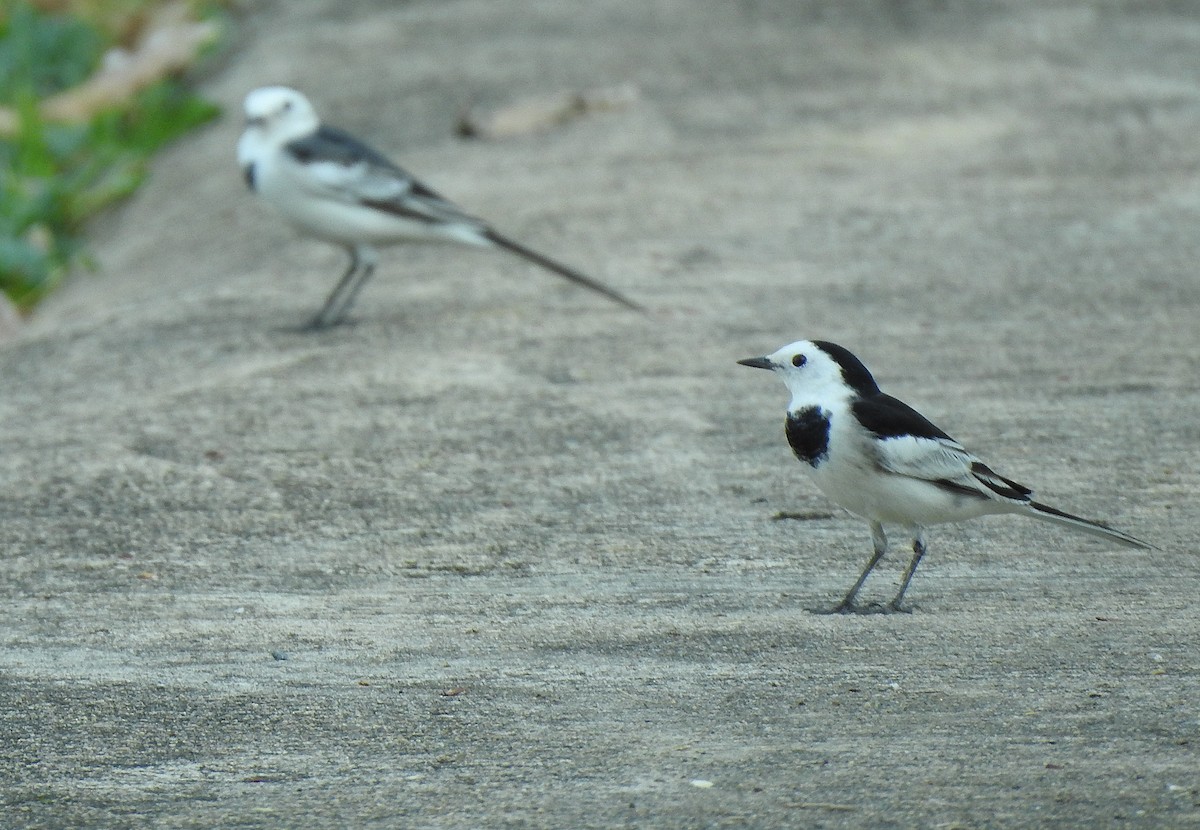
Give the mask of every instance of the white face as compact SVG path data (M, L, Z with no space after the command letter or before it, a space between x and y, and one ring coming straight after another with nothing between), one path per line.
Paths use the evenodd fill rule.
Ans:
M742 363L757 368L769 368L781 377L794 398L812 399L827 396L843 397L851 392L843 379L841 367L823 350L813 342L804 340L792 343L763 358L752 359Z
M278 142L287 142L310 133L319 126L319 121L310 103L299 91L286 87L274 86L260 88L252 91L246 97L244 107L248 131L256 131L265 139Z
M814 387L830 383L842 384L841 369L826 353L810 341L799 341L783 347L770 356L774 370L782 376L789 389L794 392L797 388Z

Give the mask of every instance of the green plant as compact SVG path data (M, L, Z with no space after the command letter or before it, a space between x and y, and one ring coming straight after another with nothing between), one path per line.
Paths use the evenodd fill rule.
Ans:
M147 88L119 108L102 111L81 125L53 123L40 116L39 101L90 78L111 42L101 29L78 18L41 13L26 3L16 3L0 22L0 104L16 110L18 121L15 135L0 138L0 287L19 307L28 308L42 298L61 278L71 264L82 261L81 227L87 218L136 189L144 177L148 159L157 149L217 114L218 108L192 94L178 81L167 78Z

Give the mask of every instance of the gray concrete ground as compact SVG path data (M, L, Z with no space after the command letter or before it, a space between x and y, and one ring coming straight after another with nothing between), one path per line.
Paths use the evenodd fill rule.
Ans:
M1190 3L717 0L275 2L250 8L239 53L205 88L229 116L162 155L148 188L93 231L99 271L74 278L0 354L0 593L0 774L3 827L1180 827L1200 825L1200 619L1196 616L1200 406L1200 15ZM1163 548L1138 554L1029 520L996 518L935 530L906 615L831 617L809 613L840 596L870 553L866 526L823 501L783 443L783 386L733 362L805 336L837 340L859 352L886 386L1050 503L1115 524ZM502 254L428 248L392 249L349 326L313 336L291 330L320 304L342 265L341 253L294 236L244 190L233 161L242 94L268 81L297 84L329 119L364 134L457 202L653 307L641 318ZM636 105L503 142L467 142L452 133L461 108L626 82L641 89ZM888 558L865 594L890 597L906 556Z

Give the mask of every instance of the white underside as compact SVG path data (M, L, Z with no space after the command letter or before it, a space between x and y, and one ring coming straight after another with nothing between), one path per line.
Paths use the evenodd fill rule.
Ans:
M277 192L270 195L264 187L261 194L275 206L286 220L305 235L343 246L362 244L381 246L402 243L454 243L488 247L492 244L479 234L478 230L469 226L435 224L409 219L369 207L307 197L295 197L285 189L286 196Z
M817 468L808 468L814 482L827 497L851 512L869 521L913 527L960 521L996 513L1026 512L1017 504L951 492L926 480L888 472L879 468L869 438L863 433L839 428L840 419L835 418L831 427L829 456Z

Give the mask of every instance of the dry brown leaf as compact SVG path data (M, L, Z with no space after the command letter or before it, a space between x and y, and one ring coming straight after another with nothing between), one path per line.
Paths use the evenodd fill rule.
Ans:
M617 86L527 98L498 108L487 110L473 108L464 113L458 125L459 133L466 136L488 139L498 139L523 135L555 127L588 113L622 109L636 103L641 93L632 83Z

